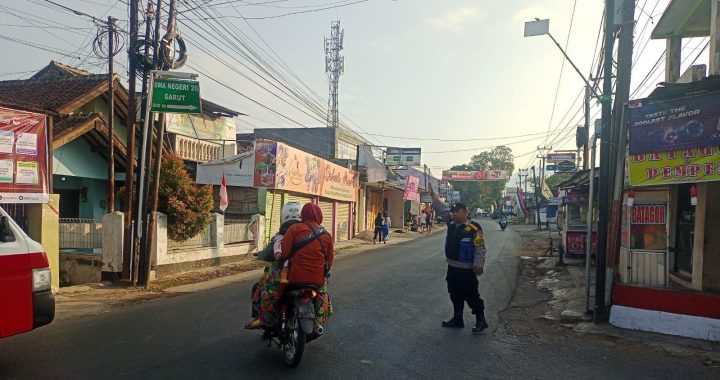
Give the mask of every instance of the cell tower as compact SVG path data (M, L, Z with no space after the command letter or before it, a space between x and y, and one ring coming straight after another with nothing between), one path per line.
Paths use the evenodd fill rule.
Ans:
M329 93L328 104L327 127L338 128L339 124L338 93L339 81L340 77L344 72L344 56L341 55L341 50L343 50L343 42L344 30L340 30L340 21L333 21L331 24L331 36L325 38L326 68L326 73L329 80Z

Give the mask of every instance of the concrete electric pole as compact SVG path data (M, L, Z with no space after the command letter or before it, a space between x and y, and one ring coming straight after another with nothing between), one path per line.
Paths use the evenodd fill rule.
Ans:
M331 32L330 37L325 37L326 68L326 72L329 82L329 93L328 104L327 127L334 128L338 128L339 124L338 90L340 77L344 72L344 56L342 56L344 31L340 27L340 21L333 21L331 24Z

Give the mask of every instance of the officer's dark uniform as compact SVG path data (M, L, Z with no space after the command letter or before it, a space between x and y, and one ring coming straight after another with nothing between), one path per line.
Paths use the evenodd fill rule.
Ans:
M443 321L442 326L464 328L463 315L463 309L466 302L476 316L476 324L472 332L480 332L488 327L484 315L484 302L480 297L478 290L478 279L474 267L484 267L485 255L485 248L483 232L481 226L476 222L469 220L464 224L458 225L449 220L445 246L445 251L448 267L446 278L448 289L454 310L454 317L447 321ZM451 206L451 210L468 209L464 204L457 202Z

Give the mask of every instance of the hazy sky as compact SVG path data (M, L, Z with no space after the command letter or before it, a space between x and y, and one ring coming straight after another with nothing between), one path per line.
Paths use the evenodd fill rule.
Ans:
M345 73L340 80L340 111L350 120L342 119L360 132L417 138L413 140L374 136L371 142L393 146L423 147L423 160L437 173L444 168L469 161L471 156L498 144L508 144L516 156L516 167L523 168L533 164L536 147L544 144L557 149L574 149L574 126L582 122L580 95L584 83L570 65L565 65L554 113L553 108L563 56L547 36L523 38L523 23L534 18L550 18L550 32L565 46L571 19L573 23L567 52L586 76L591 70L603 9L602 0L373 0L352 4L353 0L202 0L179 1L180 32L188 39L191 65L221 80L225 85L306 126L322 126L321 121L307 115L309 108L290 99L241 65L248 64L228 30L234 27L246 34L247 43L256 43L269 51L255 30L309 88L322 98L317 100L325 107L328 89L324 63L323 38L329 35L331 21L339 19L344 30ZM4 53L0 79L24 78L53 59L96 72L106 72L103 62L93 55L89 43L94 37L96 28L87 18L70 13L44 0L0 0L0 48ZM639 57L633 72L633 90L644 79L662 53L665 41L646 41L669 0L638 0L635 57ZM203 97L251 115L238 124L243 132L255 127L298 126L201 75ZM122 28L127 28L127 7L124 0L54 0L62 4L100 18L115 16ZM705 40L686 41L684 70L702 49ZM663 64L634 97L646 96L656 83L662 81ZM311 10L349 3L344 7L273 18L244 20L237 17L256 18ZM211 15L224 17L206 21L207 14L183 11L205 1ZM300 111L240 75L244 74L307 113ZM29 48L7 37L43 46ZM226 63L220 63L202 50L215 53ZM436 141L432 139L476 139L458 142ZM696 63L707 62L706 52ZM125 65L123 53L117 58Z

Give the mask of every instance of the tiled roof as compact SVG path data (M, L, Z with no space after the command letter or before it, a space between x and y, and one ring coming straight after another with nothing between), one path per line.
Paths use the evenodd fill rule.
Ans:
M70 77L51 79L22 80L0 81L0 97L11 101L14 103L36 108L57 112L61 112L63 106L85 96L89 93L106 83L108 78L106 74L100 74L80 77Z
M30 80L53 79L72 77L85 77L93 75L92 73L84 70L63 64L52 60L49 65L39 71L30 78Z
M53 129L55 134L61 134L67 130L71 130L86 123L86 122L101 118L101 114L97 113L84 113L82 114L78 114L59 116L54 118L54 122Z

